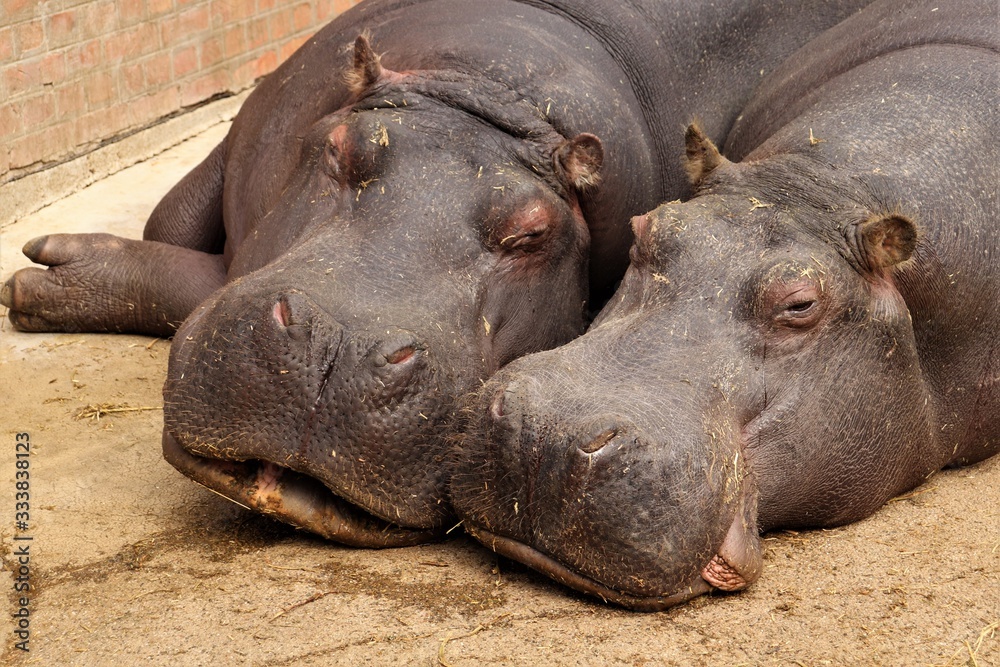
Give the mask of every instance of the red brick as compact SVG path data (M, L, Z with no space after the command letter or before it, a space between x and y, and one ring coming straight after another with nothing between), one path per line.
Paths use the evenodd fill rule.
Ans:
M56 108L60 118L68 119L75 118L83 114L86 110L86 99L84 93L84 86L81 80L77 80L68 83L62 86L57 87L53 93L56 99Z
M45 45L45 38L42 21L38 19L13 26L13 32L16 43L15 48L19 58L41 52ZM11 33L10 29L5 29L0 37L0 61L8 61L13 60Z
M174 77L178 79L197 70L198 66L198 50L196 46L190 46L174 50L173 55L173 67Z
M115 62L130 60L157 51L160 47L159 35L155 23L147 22L110 35L105 42L104 48L106 61Z
M247 37L249 50L256 50L266 45L269 40L269 22L267 18L262 18L250 22L247 26Z
M141 127L149 124L166 114L161 114L158 109L155 109L152 100L148 95L134 100L128 105L130 122L131 127Z
M212 6L213 19L227 25L244 20L255 15L256 11L255 0L214 0Z
M151 89L155 89L166 84L172 80L172 58L170 53L159 53L142 62L147 84Z
M276 4L276 0L258 0L257 5L257 13L262 14L270 11L275 9Z
M247 49L247 39L245 26L241 24L227 29L224 35L225 54L226 58L234 58L245 53Z
M10 173L10 153L9 148L5 145L0 144L0 186L9 179L5 177Z
M55 97L47 92L26 99L22 102L21 109L23 124L28 128L39 129L51 124L50 121L56 117L56 102Z
M255 79L255 59L240 60L240 64L233 70L233 80L235 89L240 90L252 85Z
M126 106L129 112L129 124L134 127L140 127L148 124L179 109L178 87L172 86L164 90L138 98Z
M182 107L187 107L198 103L210 98L216 94L230 89L232 81L230 71L224 67L200 76L194 80L182 83L180 87L180 102Z
M76 73L89 71L98 66L102 63L102 52L103 40L96 39L78 46L75 46L67 51L67 68L71 75Z
M118 134L128 127L129 105L118 105L89 113L79 118L76 125L78 134L78 141L80 145L95 144Z
M211 26L210 14L207 8L196 8L172 17L166 17L160 21L160 34L163 46L167 48L178 46L204 38Z
M50 48L56 48L68 45L79 40L78 19L77 12L72 10L58 13L48 17L46 31Z
M40 62L40 83L43 85L49 85L63 82L66 78L67 74L66 61L64 52L53 52L43 57Z
M76 143L76 136L71 123L59 123L61 124L28 134L11 143L10 166L13 169L25 167L38 163L50 162L65 156Z
M113 32L117 27L117 9L115 0L101 0L100 2L92 3L80 7L78 19L79 40L83 40L102 36Z
M286 60L299 48L306 42L309 40L310 36L306 35L292 40L281 47L278 55L280 63Z
M201 46L201 56L200 65L201 69L206 70L211 68L221 63L225 60L225 54L223 40L221 36L216 35L205 40Z
M147 0L147 9L149 18L154 18L172 12L174 8L173 0Z
M284 40L292 34L292 9L284 9L272 15L270 22L270 40L273 42L279 42Z
M12 137L20 134L23 130L23 124L20 103L7 103L0 106L0 136L5 137ZM6 143L6 140L0 143Z
M127 27L146 20L147 18L146 3L138 0L132 0L124 2L120 2L117 9L119 22L122 27Z
M315 2L317 21L326 22L357 4L358 0L319 0Z
M13 28L3 25L0 29L0 63L6 63L14 61L16 59L14 55L15 51L14 42L14 38L15 32Z
M41 77L40 68L40 58L17 62L5 67L3 71L3 76L8 98L14 98L27 93L39 86Z
M91 73L83 79L83 86L88 110L100 109L108 106L116 96L116 87L113 75L109 71Z
M37 149L39 143L35 136L22 136L8 143L10 150L9 154L10 168L15 169L28 166L37 161Z
M11 25L19 21L25 20L33 16L37 2L36 0L1 0L0 7L3 11L4 22Z
M142 64L138 63L129 63L122 66L119 70L119 88L123 93L123 99L129 99L138 95L146 91L145 73Z
M253 70L255 80L258 79L274 70L278 64L278 60L277 53L272 50L264 53L255 60Z
M295 31L298 32L314 27L315 16L312 6L308 3L300 3L294 7L293 14L293 22Z
M179 24L183 37L188 38L196 37L199 33L203 33L209 30L211 26L211 15L208 7L196 7L179 14Z

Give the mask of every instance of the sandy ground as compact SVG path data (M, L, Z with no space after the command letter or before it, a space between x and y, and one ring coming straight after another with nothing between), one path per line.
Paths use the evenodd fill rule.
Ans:
M74 665L785 665L992 665L1000 663L1000 460L936 474L914 492L889 504L869 520L835 530L768 535L763 578L744 594L705 597L665 613L634 614L584 599L462 537L424 547L376 551L342 548L255 515L198 487L165 464L160 455L161 395L169 342L132 336L20 334L6 323L0 333L0 513L5 599L1 664ZM145 217L165 191L212 148L227 128L221 126L157 158L120 173L3 230L0 256L3 278L26 263L18 248L31 237L51 231L106 231L139 238ZM30 434L30 517L27 531L14 531L16 433ZM14 648L20 593L14 593L17 548L30 545L29 653ZM81 416L81 410L100 405L117 410L100 418Z

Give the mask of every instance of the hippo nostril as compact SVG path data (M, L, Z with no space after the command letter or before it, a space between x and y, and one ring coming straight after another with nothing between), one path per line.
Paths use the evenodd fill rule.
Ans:
M400 330L395 332L389 331L385 332L386 337L375 344L369 353L369 361L376 368L384 368L396 373L415 368L427 348L410 332Z
M291 310L286 299L282 296L275 304L272 311L273 316L276 322L282 327L286 327L292 324L292 319Z
M416 352L416 348L412 345L407 345L385 356L386 361L390 364L400 364L412 359Z
M289 292L282 295L275 301L271 311L272 319L291 341L306 342L311 338L313 329L316 323L316 306L305 296L295 292Z
M602 449L618 435L618 428L608 428L599 433L588 442L578 445L578 449L587 454L592 454Z

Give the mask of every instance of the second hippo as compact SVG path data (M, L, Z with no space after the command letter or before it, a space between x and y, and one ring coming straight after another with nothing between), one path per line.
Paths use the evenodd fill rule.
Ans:
M733 129L725 158L695 126L688 130L686 154L697 196L635 218L631 265L617 293L587 334L564 347L519 359L497 374L482 390L469 434L456 451L451 496L467 530L484 544L581 591L636 610L660 610L707 591L743 589L762 574L761 532L777 528L834 526L861 519L943 466L975 463L1000 451L1000 213L998 164L1000 41L992 2L880 1L810 44L765 82Z

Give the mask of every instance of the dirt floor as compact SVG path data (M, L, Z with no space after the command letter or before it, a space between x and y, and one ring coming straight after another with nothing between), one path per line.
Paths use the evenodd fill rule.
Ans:
M616 665L1000 665L1000 457L972 468L944 471L865 521L841 529L767 535L764 576L746 593L704 597L664 613L635 614L582 598L460 536L439 545L369 552L339 547L249 512L193 484L160 458L161 396L169 342L137 336L21 335L6 323L0 333L0 531L4 569L3 664L72 665ZM178 148L99 183L3 230L0 256L3 278L26 263L18 248L31 237L53 231L107 231L137 238L147 214L166 190L211 149L227 128L220 126ZM27 530L15 531L16 434L30 437L30 515ZM30 593L16 593L17 550L28 544ZM18 613L29 614L30 653L15 648Z

